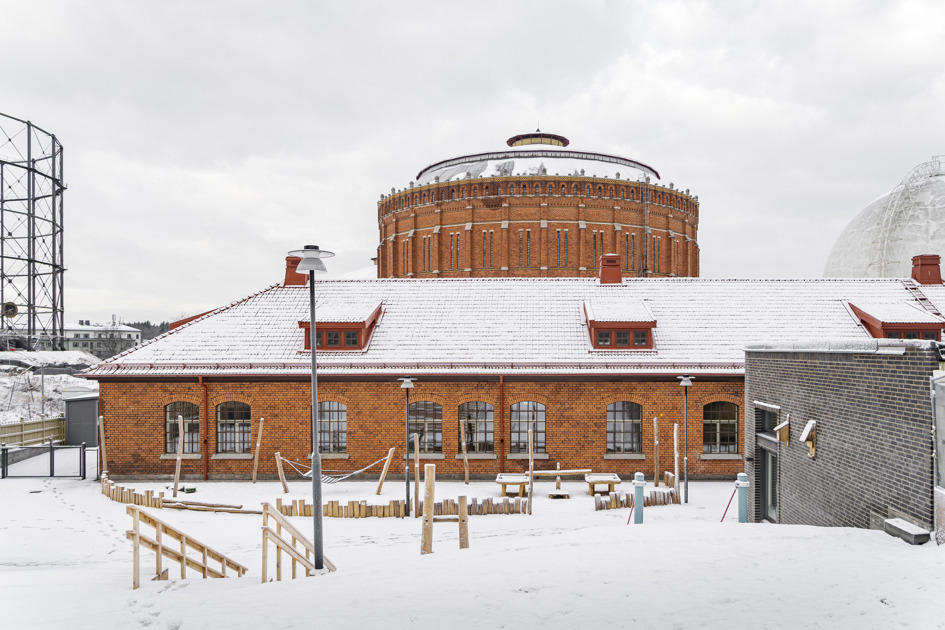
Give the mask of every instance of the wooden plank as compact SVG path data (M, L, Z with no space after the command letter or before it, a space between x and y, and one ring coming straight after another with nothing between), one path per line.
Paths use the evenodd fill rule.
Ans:
M282 464L282 460L280 452L278 451L274 453L278 475L283 488L283 492L286 494L288 493L288 489L286 480Z
M414 506L415 518L420 518L419 497L420 473L419 442L419 435L415 433L413 435L415 455L415 481Z
M108 470L106 452L104 427L103 416L98 416L99 424L99 447L101 458L101 474L107 474Z
M469 483L469 467L467 453L467 445L466 443L467 439L465 422L461 418L460 422L462 455L464 470L464 482L467 486Z
M395 447L389 448L389 450L387 459L385 463L381 474L379 480L376 492L377 496L381 494L382 488L387 474L393 460L393 456L395 451Z
M181 466L182 458L184 435L184 428L182 415L178 415L178 440L176 458L175 473L173 485L173 498L177 497Z
M459 543L460 549L464 549L468 548L469 544L468 519L467 498L466 496L458 496L458 506L459 512L458 516L459 520Z
M263 432L264 422L264 418L261 416L259 423L257 434L257 438L254 459L252 477L252 482L254 485L257 481L257 473Z
M534 481L534 455L533 434L533 430L530 425L528 432L529 471L528 482L528 503L527 512L530 516L532 512L533 483Z

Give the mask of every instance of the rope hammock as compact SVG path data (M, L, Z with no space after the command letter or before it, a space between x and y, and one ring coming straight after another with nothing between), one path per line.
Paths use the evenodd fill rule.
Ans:
M387 460L387 455L373 463L358 470L352 472L331 470L323 470L321 477L322 483L327 484L337 483L364 472ZM301 463L292 461L280 456L280 458L302 476L306 478L311 478L312 474L311 467ZM301 471L300 467L307 469ZM338 473L336 474L323 474L325 473Z

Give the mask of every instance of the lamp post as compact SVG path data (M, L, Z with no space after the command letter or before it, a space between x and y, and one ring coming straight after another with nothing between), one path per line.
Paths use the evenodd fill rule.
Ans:
M410 452L409 437L409 421L410 389L414 388L413 381L417 379L410 377L402 377L397 380L402 381L401 388L405 390L406 397L405 418L405 468L406 512L409 517L411 509L410 498L410 460L409 456Z
M684 389L684 502L688 504L688 388L692 386L692 378L688 375L676 377L681 380L680 384Z
M318 404L317 383L315 295L314 284L314 273L324 273L328 270L321 259L335 256L333 252L321 250L316 245L307 245L301 250L290 251L288 255L302 258L297 267L299 273L307 271L309 276L310 320L311 378L312 405L311 412L312 446L313 520L313 563L316 570L323 570L324 564L322 518L321 465L319 449L319 439L317 423Z

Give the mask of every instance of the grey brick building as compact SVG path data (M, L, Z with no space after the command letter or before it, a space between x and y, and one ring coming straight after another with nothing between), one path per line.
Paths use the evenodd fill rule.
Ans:
M826 344L750 346L746 349L745 430L746 471L753 486L748 498L750 520L828 526L881 527L884 518L899 517L928 530L933 527L933 409L929 380L940 366L938 342L877 339L843 343L842 347L830 347ZM809 424L810 444L800 438Z

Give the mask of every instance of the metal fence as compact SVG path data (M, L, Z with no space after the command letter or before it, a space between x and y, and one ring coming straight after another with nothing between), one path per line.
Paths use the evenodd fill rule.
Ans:
M5 479L9 477L28 478L55 477L70 477L82 479L87 479L87 448L85 442L78 446L57 446L51 440L48 445L10 447L4 444L0 446L0 479ZM16 470L11 470L15 453L20 453L24 451L31 451L28 458L18 463Z
M49 418L31 421L22 420L17 423L0 424L0 442L8 445L27 446L46 443L51 440L63 442L66 436L65 421L64 417L58 418Z

